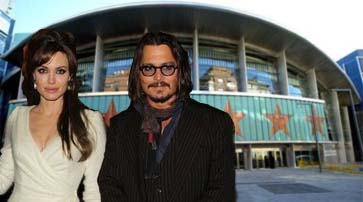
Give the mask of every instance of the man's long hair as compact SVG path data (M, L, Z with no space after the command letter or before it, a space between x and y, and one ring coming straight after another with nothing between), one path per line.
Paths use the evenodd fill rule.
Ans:
M170 49L174 57L177 62L178 69L178 82L177 95L178 99L182 99L189 98L189 95L192 90L191 71L190 65L188 59L188 55L174 36L162 32L152 33L154 32L149 32L142 37L139 42L136 49L131 68L130 72L128 89L128 93L131 101L142 101L145 95L141 87L139 76L140 67L143 54L143 50L145 45L167 45Z

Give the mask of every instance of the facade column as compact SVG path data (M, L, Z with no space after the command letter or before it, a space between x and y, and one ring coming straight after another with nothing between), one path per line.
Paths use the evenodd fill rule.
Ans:
M248 90L248 85L247 66L247 62L245 46L245 41L243 36L242 36L239 43L238 50L238 57L239 65L238 63L239 73L239 77L238 90L240 90L242 92L247 92Z
M244 162L245 164L244 167L245 165L245 170L251 170L253 169L252 162L252 157L253 159L252 152L252 146L253 145L249 144L243 147Z
M350 122L349 116L348 107L344 106L346 107L342 107L342 120L344 124L342 125L344 126L343 129L345 142L345 146L347 162L355 162L355 158L354 153L352 141L352 135L351 131Z
M331 105L328 110L329 111L330 111L331 120L331 124L333 137L336 141L338 141L337 149L338 161L340 163L345 163L347 162L345 149L345 145L343 131L342 123L340 113L340 108L339 104L338 95L336 91L331 90L330 89L328 98Z
M198 31L197 26L194 30L193 37L193 54L192 63L193 81L193 90L195 90L199 91L200 90L199 79L199 48L198 35Z
M293 144L289 144L286 148L286 154L287 166L289 167L296 168L295 155L294 146Z
M278 77L280 89L280 94L284 95L288 95L289 94L288 89L288 78L287 65L285 53L285 50L282 50L277 60L278 70Z
M93 75L92 92L98 92L103 91L104 79L104 71L103 73L104 66L103 62L104 54L104 45L103 40L98 34L96 40L95 54L95 58Z
M310 98L317 99L319 98L317 83L316 74L315 69L311 69L307 71L306 74L307 81L306 81L308 89L308 95Z

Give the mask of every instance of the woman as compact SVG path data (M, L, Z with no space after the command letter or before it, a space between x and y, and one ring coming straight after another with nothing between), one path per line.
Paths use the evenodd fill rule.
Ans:
M106 142L104 123L100 113L87 109L80 101L78 97L78 89L76 77L77 67L74 39L70 34L47 29L37 31L24 48L22 71L24 78L22 86L23 92L27 98L28 106L21 106L16 108L9 117L6 125L4 145L1 151L0 164L0 193L4 193L14 181L14 189L8 201L46 202L63 202L78 201L77 190L83 177L85 190L83 194L83 201L101 201L97 181L97 177L102 163Z

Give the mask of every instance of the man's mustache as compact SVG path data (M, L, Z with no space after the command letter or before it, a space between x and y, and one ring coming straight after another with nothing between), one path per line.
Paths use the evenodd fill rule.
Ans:
M148 88L155 87L169 87L170 89L170 85L167 83L162 81L160 82L156 82L149 85L148 84Z

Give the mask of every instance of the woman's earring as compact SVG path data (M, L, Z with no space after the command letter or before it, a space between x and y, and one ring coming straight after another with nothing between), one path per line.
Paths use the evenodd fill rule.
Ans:
M34 81L33 87L35 91L37 88L37 86L35 82Z
M73 85L72 87L73 83L72 80L69 80L68 83L67 90L72 91L73 89Z

